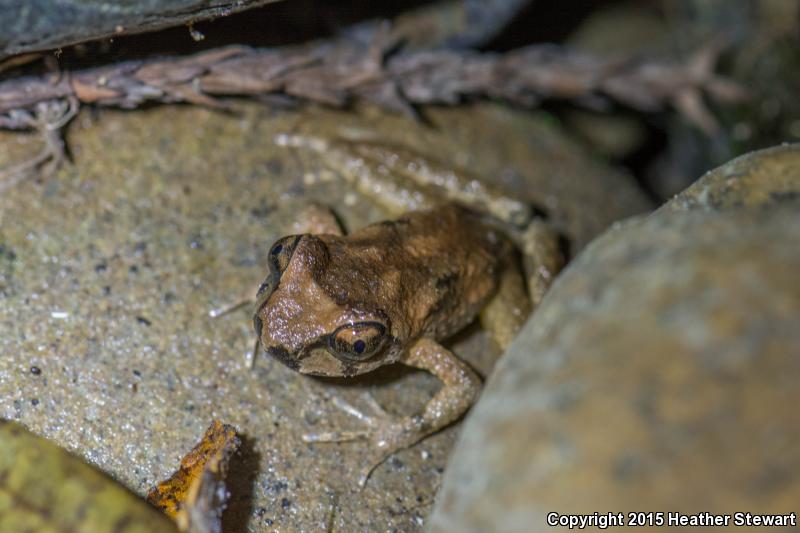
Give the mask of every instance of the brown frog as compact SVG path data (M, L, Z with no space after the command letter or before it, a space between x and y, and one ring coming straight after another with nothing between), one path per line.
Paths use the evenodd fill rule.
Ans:
M318 211L308 217L315 231L281 238L269 250L269 273L257 292L253 321L259 343L267 353L300 373L323 376L352 376L368 372L380 366L398 362L433 373L444 385L420 413L402 417L391 416L369 397L372 414L366 414L336 398L335 404L365 423L365 429L327 432L304 436L308 442L368 439L376 453L360 475L362 486L374 468L395 451L408 447L459 418L474 402L482 386L476 372L440 343L472 322L479 314L502 349L509 343L561 265L555 237L547 226L531 219L524 204L506 198L463 174L441 170L425 159L366 143L283 137L278 143L314 149L361 191L380 191L380 201L392 208L419 208L397 219L368 226L345 236L332 216ZM418 190L409 192L376 166L391 163L417 185ZM529 301L513 240L524 253L528 276ZM445 194L436 199L422 188L433 185ZM478 206L480 211L449 200Z

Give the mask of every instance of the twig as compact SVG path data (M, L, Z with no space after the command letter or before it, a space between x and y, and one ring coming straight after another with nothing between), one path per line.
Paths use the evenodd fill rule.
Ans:
M229 47L187 56L123 62L96 68L68 72L56 78L30 77L0 82L0 115L27 108L41 101L74 96L83 103L136 109L143 102L217 104L216 97L225 95L254 96L277 93L340 107L355 99L365 99L392 109L401 109L410 104L455 104L466 98L499 98L521 106L534 106L543 98L615 101L641 111L661 110L685 91L706 93L715 100L727 102L743 98L744 90L712 72L720 48L717 44L702 49L688 62L637 61L599 58L555 45L535 45L500 54L442 50L386 54L396 46L378 24L371 44L345 38L305 45L268 49Z
M704 95L719 102L734 102L745 97L744 89L712 72L722 44L716 42L700 50L686 62L637 61L599 58L555 45L535 45L500 54L458 50L440 50L391 53L399 48L386 24L376 24L372 31L372 40L341 38L304 45L269 49L228 47L186 56L133 61L39 77L26 77L0 82L0 128L37 129L45 136L45 150L35 158L0 175L0 188L48 161L55 167L63 160L63 144L57 130L75 115L79 103L133 109L147 102L174 103L180 102L215 107L225 107L219 96L245 96L259 98L274 94L339 107L356 100L368 101L388 109L414 115L415 104L456 104L466 99L489 98L504 100L518 106L531 107L548 98L566 99L593 105L616 102L644 112L659 111L671 105L705 132L714 134L718 125L704 104Z

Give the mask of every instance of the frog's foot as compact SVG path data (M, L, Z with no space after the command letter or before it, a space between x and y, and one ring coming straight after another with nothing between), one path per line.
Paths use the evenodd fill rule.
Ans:
M363 488L374 470L395 452L413 445L426 434L417 427L419 423L416 417L396 417L386 412L368 392L362 396L364 402L369 408L370 413L364 412L337 396L332 396L332 401L336 407L342 410L365 424L366 428L358 430L328 431L314 434L303 435L303 441L308 442L346 442L358 440L368 440L371 444L372 452L365 466L360 472L358 480L359 487Z

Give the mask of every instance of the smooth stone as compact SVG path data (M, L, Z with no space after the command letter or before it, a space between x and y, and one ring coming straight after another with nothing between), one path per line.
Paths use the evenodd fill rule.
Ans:
M790 513L800 497L800 479L792 474L800 461L800 391L800 321L800 146L792 145L747 154L711 172L657 213L620 223L593 242L569 265L491 376L481 398L466 420L428 525L428 531L548 531L547 514L644 511Z

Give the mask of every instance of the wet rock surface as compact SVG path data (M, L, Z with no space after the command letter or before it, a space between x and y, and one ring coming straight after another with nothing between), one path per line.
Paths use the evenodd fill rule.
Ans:
M300 375L262 355L250 371L248 361L253 339L249 313L244 310L212 320L207 311L233 301L262 281L269 244L291 230L295 215L312 199L331 205L350 229L383 218L376 206L343 185L309 153L275 146L273 136L289 132L324 136L343 131L367 133L390 144L403 144L493 179L545 209L576 251L615 220L649 209L647 203L623 176L586 157L547 120L486 105L457 110L431 110L432 128L367 109L354 113L309 109L302 112L276 111L255 105L242 105L236 115L183 107L159 107L137 112L82 112L71 127L68 140L75 160L55 176L32 179L2 192L0 204L0 418L13 419L93 463L142 496L155 482L168 476L214 418L235 425L244 438L243 453L231 466L232 494L226 525L231 531L280 529L417 530L430 510L457 428L445 431L397 455L376 470L363 492L355 485L364 450L363 444L313 445L302 442L302 434L331 428L358 428L358 421L337 410L329 400L334 393L359 406L362 392L369 391L391 412L406 413L420 408L439 386L428 374L393 367L354 381L314 379ZM456 338L452 347L486 374L496 355L482 332L472 330ZM17 162L39 151L36 137L0 136L0 163Z
M655 214L621 223L590 244L564 272L493 373L477 405L468 416L450 462L429 525L431 531L545 531L547 512L572 513L647 511L788 513L794 511L800 488L796 475L800 440L797 381L800 376L800 332L797 327L800 310L800 164L800 146L792 145L751 153L713 171Z

